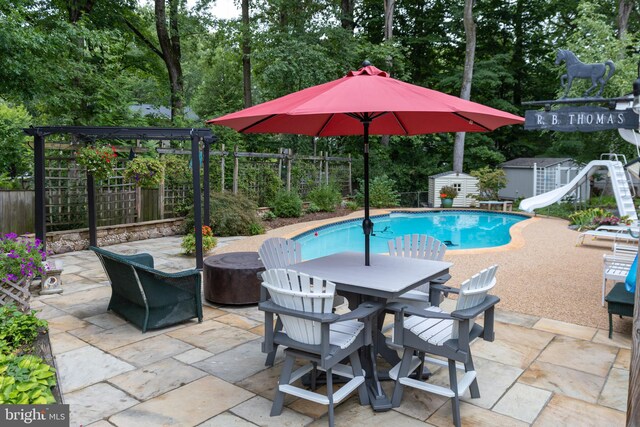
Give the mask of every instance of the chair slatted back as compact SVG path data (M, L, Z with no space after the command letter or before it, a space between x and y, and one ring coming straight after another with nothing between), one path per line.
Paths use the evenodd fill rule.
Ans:
M261 259L266 269L285 268L293 264L301 262L301 244L291 239L279 238L270 238L265 240L258 251L260 259Z
M284 269L270 269L263 273L263 285L268 291L273 302L280 306L295 310L316 313L331 313L335 291L335 284L317 277L313 277L302 273ZM321 328L319 322L288 315L280 315L284 329L290 338L306 344L319 345L321 341Z
M408 234L406 235L397 237L388 241L389 256L407 257L420 259L442 261L447 249L446 245L437 239L423 234ZM416 289L425 293L429 293L429 282L417 287Z
M446 245L431 236L427 236L422 234L408 234L388 241L389 255L394 256L406 257L441 261L447 249Z
M490 290L495 286L496 282L495 276L498 265L494 265L481 271L462 283L460 287L460 292L457 301L456 310L462 310L474 307L484 302L485 299ZM452 336L454 339L458 338L458 322L454 321ZM470 328L473 328L473 319L470 323Z

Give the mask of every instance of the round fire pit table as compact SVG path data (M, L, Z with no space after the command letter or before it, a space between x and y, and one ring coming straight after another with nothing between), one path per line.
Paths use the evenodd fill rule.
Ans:
M232 252L212 256L204 259L203 273L204 279L203 286L205 299L213 303L241 305L258 303L260 299L260 281L256 273L266 270L256 252Z

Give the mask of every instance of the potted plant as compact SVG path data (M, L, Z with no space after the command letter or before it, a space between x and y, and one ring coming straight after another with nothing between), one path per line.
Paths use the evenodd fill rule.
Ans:
M125 179L135 181L137 186L144 188L153 188L159 185L164 179L164 165L160 160L149 157L137 157L130 161L129 161L124 171L124 175Z
M0 305L4 305L10 302L20 302L20 309L24 311L28 311L30 297L29 286L32 279L35 275L44 274L45 269L44 262L46 256L42 248L40 240L36 239L33 241L29 239L21 237L14 233L10 233L0 237Z
M458 191L452 186L443 186L440 191L441 207L449 208L453 206L453 199L458 195Z
M217 245L217 239L213 235L212 229L208 226L204 225L202 228L202 241L203 253L206 253L212 249ZM194 232L190 234L185 235L181 244L182 249L184 254L188 255L192 255L196 252L196 248L195 229Z
M113 173L113 164L111 160L116 158L117 156L114 146L105 146L103 147L84 147L79 149L76 153L76 163L85 167L87 172L93 176L95 180L103 180L108 178Z

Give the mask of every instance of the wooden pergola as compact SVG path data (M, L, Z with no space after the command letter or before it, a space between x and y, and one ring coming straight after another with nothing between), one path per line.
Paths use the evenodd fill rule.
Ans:
M209 180L204 178L202 192L200 184L200 164L199 160L200 144L202 142L204 176L209 177L209 153L211 144L218 139L208 128L161 128L151 127L145 128L123 127L63 126L39 126L23 129L26 134L34 137L34 169L35 191L35 236L43 242L43 249L46 249L45 170L45 138L50 135L59 134L71 135L82 141L93 143L98 140L191 140L192 167L194 198L194 218L196 230L201 230L202 225L209 225L210 217L210 201ZM94 178L91 174L87 174L88 220L90 245L97 246L97 228ZM202 269L203 264L202 241L202 234L196 231L196 268ZM204 203L200 202L204 191ZM203 205L204 204L204 222L203 217Z

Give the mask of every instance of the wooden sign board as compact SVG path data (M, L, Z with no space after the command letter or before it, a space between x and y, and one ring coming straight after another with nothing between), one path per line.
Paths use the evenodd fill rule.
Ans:
M639 116L632 109L622 110L615 110L601 107L581 106L548 111L528 110L525 113L525 124L524 126L526 130L550 130L564 132L590 132L622 128L629 129L638 129L639 125Z

